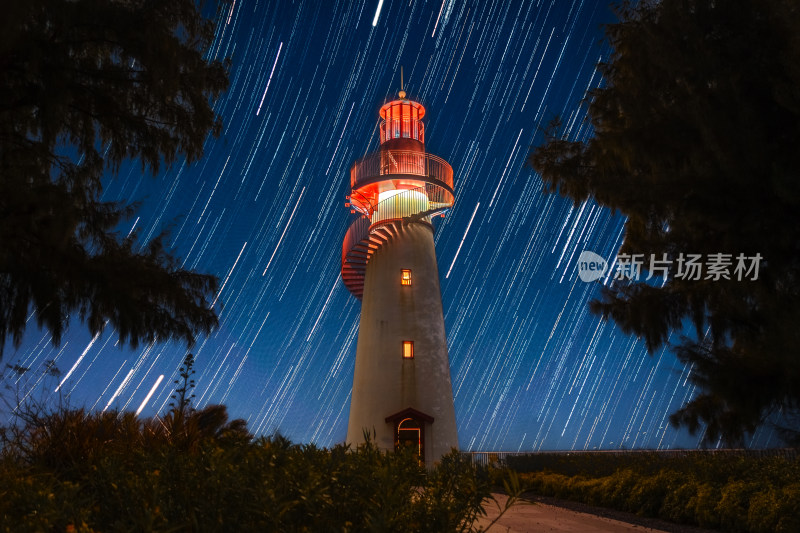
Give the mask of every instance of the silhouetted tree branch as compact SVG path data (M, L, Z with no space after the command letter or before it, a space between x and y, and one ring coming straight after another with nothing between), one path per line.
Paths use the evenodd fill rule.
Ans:
M117 172L122 161L138 158L144 171L154 173L182 158L191 162L200 158L209 133L219 135L222 126L210 103L227 88L228 78L224 63L204 56L214 34L214 24L202 16L194 0L155 2L144 0L34 0L9 4L0 22L0 355L8 337L20 344L31 310L58 345L71 316L80 317L93 335L103 330L107 323L116 329L123 344L179 339L191 344L198 333L208 333L218 322L210 301L217 287L217 278L185 269L164 245L164 234L143 245L134 233L123 239L116 233L119 223L133 213L136 204L101 201L102 179Z
M787 420L800 408L800 230L800 182L796 155L800 139L800 10L794 0L646 0L618 5L619 22L605 28L613 53L600 67L604 84L587 95L588 115L595 134L584 143L563 137L556 123L548 132L544 143L531 151L528 162L540 175L547 191L560 193L578 203L591 199L626 216L625 239L619 253L669 259L674 266L682 254L731 254L730 279L681 279L672 268L662 285L620 279L602 290L602 298L591 303L591 310L643 339L651 352L666 344L671 333L693 323L695 335L673 344L679 358L691 367L691 378L701 392L671 417L671 422L696 431L705 428L704 440L736 442L779 413ZM758 275L739 280L732 272L738 255L763 258Z

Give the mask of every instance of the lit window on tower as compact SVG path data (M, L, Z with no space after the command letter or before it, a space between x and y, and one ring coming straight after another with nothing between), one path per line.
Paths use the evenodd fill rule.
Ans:
M414 359L413 341L403 341L403 359Z
M411 276L411 270L407 269L402 269L401 272L401 285L408 286L412 285Z

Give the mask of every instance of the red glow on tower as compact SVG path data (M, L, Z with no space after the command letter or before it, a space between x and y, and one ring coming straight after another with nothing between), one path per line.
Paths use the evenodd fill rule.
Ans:
M454 203L453 174L451 166L441 158L426 152L424 123L425 109L419 102L407 99L404 91L400 91L399 98L384 104L380 109L379 150L355 162L351 168L351 192L346 205L361 215L351 226L344 239L342 257L342 279L352 294L360 298L363 291L364 273L369 256L380 243L371 240L380 240L382 232L376 230L394 221L411 219L429 222L433 216L448 210Z
M425 108L417 102L409 100L401 99L392 101L381 107L379 114L383 121L380 127L380 141L382 145L388 141L406 139L418 141L423 144L422 148L424 151L424 126L421 120L425 114Z

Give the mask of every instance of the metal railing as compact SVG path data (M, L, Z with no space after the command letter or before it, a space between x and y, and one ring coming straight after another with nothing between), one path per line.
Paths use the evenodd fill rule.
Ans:
M424 187L402 190L378 203L370 214L370 220L372 224L390 220L395 220L418 216L423 220L429 222L432 216L449 208L453 205L454 197L449 190L437 185L426 183Z
M370 216L361 216L352 222L343 239L341 260L342 268L342 279L345 285L356 297L360 298L363 290L364 272L369 256L368 242L370 238L370 231L376 224L408 219L430 223L433 216L448 209L453 205L454 199L452 192L439 185L428 183L421 187L396 191L394 195L385 199L374 206L370 204L365 207ZM362 207L357 207L357 211L362 211Z
M352 222L344 237L342 247L342 263L345 262L347 254L352 251L354 247L368 236L371 223L368 218L361 216Z
M453 187L453 169L443 158L423 152L398 150L380 150L355 162L351 168L351 188L355 190L362 185L372 182L379 181L380 177L393 174L419 176L428 181L441 183L452 191Z
M767 457L781 457L792 460L797 459L800 454L800 450L793 448L771 448L767 449L664 449L660 450L642 449L620 450L591 450L512 452L471 451L461 451L462 455L470 458L474 464L486 466L499 464L509 457L531 455L589 455L593 454L612 455L635 455L654 454L661 457L679 457L704 454L711 455L728 455L754 458Z

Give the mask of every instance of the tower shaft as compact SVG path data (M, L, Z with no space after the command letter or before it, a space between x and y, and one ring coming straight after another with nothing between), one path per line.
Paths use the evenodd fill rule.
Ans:
M419 426L420 454L428 463L433 462L458 445L445 330L432 226L428 222L405 222L386 225L388 239L372 256L366 269L347 442L363 442L365 430L374 433L375 442L380 448L391 449L399 445L413 445L414 425ZM402 284L403 270L410 272L410 284ZM413 342L411 357L404 353L404 345ZM410 429L403 429L402 422L408 418L412 419L406 423Z

